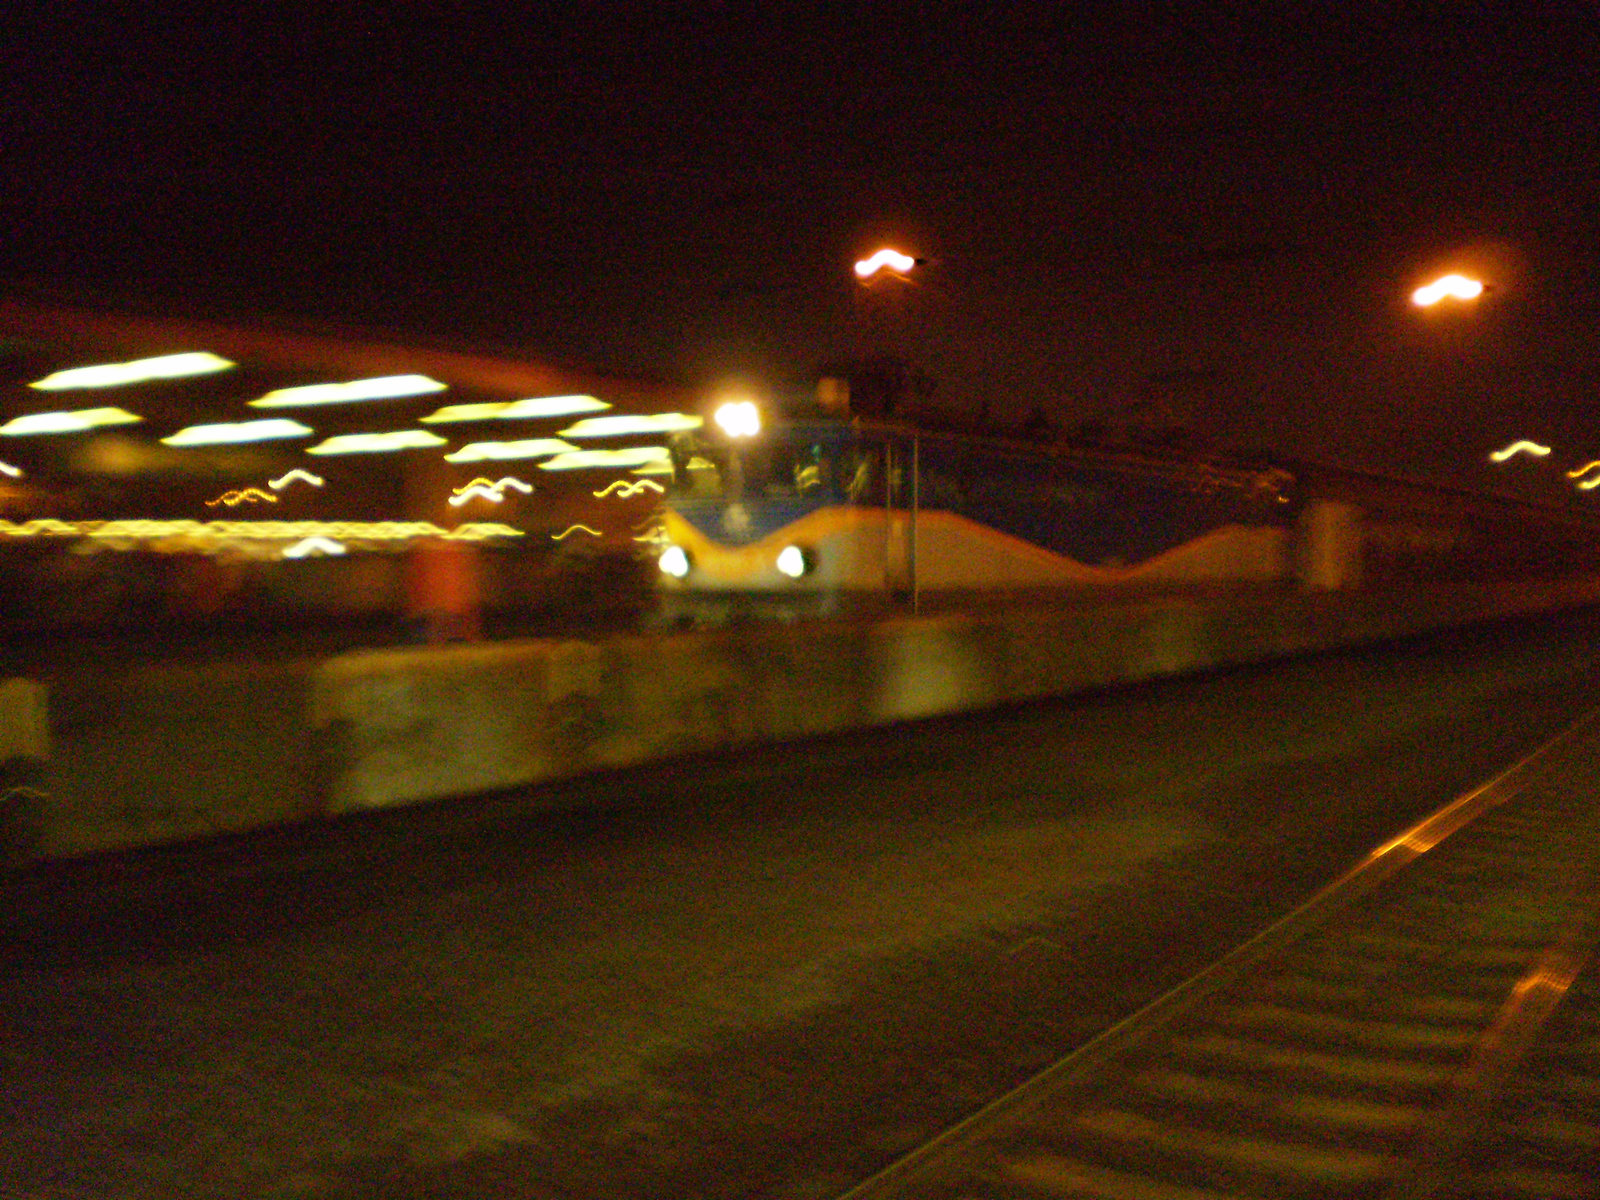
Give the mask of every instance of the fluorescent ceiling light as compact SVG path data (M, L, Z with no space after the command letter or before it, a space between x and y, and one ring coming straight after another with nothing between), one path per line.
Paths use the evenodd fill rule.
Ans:
M61 412L38 413L15 417L0 427L0 435L14 436L40 434L83 432L102 426L140 423L144 418L115 407Z
M386 452L417 448L424 448L445 444L445 439L424 430L403 430L380 433L339 435L328 438L316 446L308 448L306 453L314 455L332 455L352 453Z
M484 488L496 491L501 491L510 486L523 494L531 494L534 488L523 480L508 476L494 481L480 475L461 487L452 489L452 496L460 496L475 488Z
M575 451L576 447L556 437L505 442L482 442L470 443L459 450L445 456L445 460L451 462L467 462L512 460L554 455Z
M446 385L423 375L411 374L364 379L341 383L328 383L274 390L260 398L249 402L250 406L262 408L307 406L413 396L446 390Z
M424 423L458 422L497 419L534 419L572 415L609 409L610 404L587 394L524 399L511 402L466 404L446 406L420 420Z
M299 559L314 556L342 556L346 554L346 546L335 540L320 536L312 536L303 539L283 549L282 557L292 559Z
M651 415L623 415L583 419L561 432L559 436L577 438L622 436L680 431L700 428L705 423L701 416L678 413L666 413Z
M578 450L561 454L538 465L545 470L555 470L614 467L627 468L644 466L656 463L670 463L670 453L665 447L652 446L613 450Z
M475 497L479 497L497 504L503 502L504 497L502 492L491 487L482 485L473 485L451 496L447 502L452 506L459 507Z
M121 363L105 364L58 371L28 386L41 390L59 390L118 386L155 379L174 378L214 372L234 367L235 363L208 352L193 352L161 356Z
M291 470L282 476L268 482L268 486L276 491L281 490L291 483L297 480L302 481L313 487L320 488L326 483L323 478L302 469L295 468Z
M286 419L268 419L249 422L189 426L166 438L160 439L163 444L171 446L193 446L257 442L267 440L311 436L315 431L295 421Z

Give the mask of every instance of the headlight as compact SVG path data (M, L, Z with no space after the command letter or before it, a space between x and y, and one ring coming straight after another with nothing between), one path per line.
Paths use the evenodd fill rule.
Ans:
M777 555L776 566L779 572L792 579L798 579L814 571L816 564L815 553L811 549L797 545L788 545Z
M692 564L688 554L681 546L673 545L663 551L658 560L659 568L668 575L678 579L683 579L689 574Z

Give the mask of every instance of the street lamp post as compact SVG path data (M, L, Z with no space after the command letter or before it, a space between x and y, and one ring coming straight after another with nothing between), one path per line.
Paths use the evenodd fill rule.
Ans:
M911 431L910 482L910 500L907 525L907 581L913 614L920 612L920 592L918 572L918 526L920 455L920 438L914 426ZM908 282L909 272L927 263L926 259L905 254L887 246L854 264L855 277L865 286L871 286L874 281L886 277ZM893 442L886 439L884 461L886 517L885 526L885 582L888 587L889 547L893 508Z

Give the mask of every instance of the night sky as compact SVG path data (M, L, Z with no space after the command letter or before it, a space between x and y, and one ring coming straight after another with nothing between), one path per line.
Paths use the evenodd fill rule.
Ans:
M134 6L89 6L11 24L4 96L3 279L68 284L188 312L267 313L448 337L622 369L781 388L829 359L896 351L936 382L933 403L1018 420L1036 405L1065 424L1151 402L1188 414L1207 439L1407 472L1477 481L1486 451L1520 435L1553 441L1563 462L1600 454L1596 349L1600 252L1600 13L1578 0L1462 3L1112 4L855 8L412 5L219 7L209 24L136 15ZM1423 313L1406 303L1411 289L1445 267L1482 272L1494 290L1476 305ZM860 289L849 265L885 240L932 260L911 283Z

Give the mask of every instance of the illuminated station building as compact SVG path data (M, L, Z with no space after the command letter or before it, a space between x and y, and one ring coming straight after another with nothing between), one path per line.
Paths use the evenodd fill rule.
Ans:
M603 559L654 568L657 502L706 420L689 388L530 361L332 336L271 332L257 328L67 311L0 303L0 344L5 348L0 400L0 565L13 598L12 613L67 621L103 617L85 592L114 590L135 559L163 576L167 610L201 616L227 609L244 590L282 610L404 608L418 590L466 586L491 603L558 601L564 570Z

